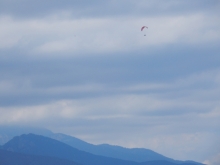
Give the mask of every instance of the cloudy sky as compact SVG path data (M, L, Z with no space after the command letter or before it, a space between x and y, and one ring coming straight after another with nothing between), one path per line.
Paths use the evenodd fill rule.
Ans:
M0 125L25 125L48 128L54 132L59 132L74 136L94 144L106 143L128 147L142 147L151 149L164 155L176 159L185 160L189 159L206 163L210 165L217 165L220 161L220 26L220 0L105 0L0 0ZM139 31L143 25L149 26L143 32Z

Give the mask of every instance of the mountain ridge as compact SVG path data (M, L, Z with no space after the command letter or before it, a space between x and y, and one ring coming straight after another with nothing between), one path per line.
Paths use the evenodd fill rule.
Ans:
M126 160L140 162L155 160L165 160L174 161L173 159L166 157L151 150L143 148L127 148L115 145L103 144L96 145L85 142L77 138L63 134L57 133L59 134L54 134L50 137L52 138L67 144L75 148L94 154L99 155L116 158Z
M104 165L102 164L109 165L121 165L125 164L130 165L136 165L136 162L128 161L112 158L110 158L102 156L93 155L93 154L78 150L66 144L50 138L39 135L29 134L27 135L23 135L15 137L4 145L3 144L3 149L9 151L10 151L27 154L56 157L73 161L77 162L84 165Z
M34 133L32 134L42 135L62 142L80 150L81 150L97 155L116 158L125 160L143 162L143 161L158 160L173 160L173 159L166 157L151 150L142 148L127 148L119 146L114 145L104 144L95 145L84 141L78 138L60 133L54 133L48 129L42 128L23 127L21 126L0 126L0 146L2 143L2 145L11 140L14 136L18 136L23 134Z
M50 138L57 140L75 148L79 150L91 153L91 154L114 158L123 160L139 162L139 163L148 161L161 160L167 160L171 162L177 163L190 162L196 163L198 162L190 161L181 161L172 159L162 155L149 149L141 148L127 148L115 145L105 144L101 144L95 145L82 140L78 138L60 133L54 133L51 131L47 129L43 128L27 127L17 126L0 126L0 149L1 147L2 142L7 142L11 140L14 136L18 136L18 135L31 133L44 136Z
M137 162L118 159L95 155L84 151L79 150L59 141L40 135L29 134L27 135L23 135L15 137L7 143L1 147L5 150L26 154L55 157L72 161L85 165L139 165L149 165L150 161L141 163ZM151 164L156 165L165 165L164 162L168 165L195 165L195 163L187 162L177 163L164 160L159 160L161 161L151 161Z

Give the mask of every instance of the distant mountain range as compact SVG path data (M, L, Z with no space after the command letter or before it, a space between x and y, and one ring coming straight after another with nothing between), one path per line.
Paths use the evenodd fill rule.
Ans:
M115 146L107 144L96 145L90 144L81 140L77 138L72 137L67 135L61 134L54 134L49 137L52 138L67 144L75 148L91 153L104 156L116 158L120 159L133 161L140 162L156 160L167 160L172 161L173 159L168 158L153 151L148 149L140 148L133 148L131 149L118 146Z
M127 161L118 159L101 156L95 155L92 154L84 151L79 150L70 146L66 144L50 138L38 135L30 134L26 135L23 135L15 137L4 145L3 144L2 149L9 151L11 151L26 154L37 155L55 157L68 160L75 161L84 165L136 165L136 162Z
M55 139L71 146L80 150L84 151L98 155L116 158L120 159L133 161L140 162L155 160L173 160L151 150L142 148L132 148L134 149L124 148L119 146L115 146L106 144L96 145L91 144L74 137L63 134L58 133L54 133L46 129L35 128L25 127L12 127L8 126L6 127L0 126L0 145L4 144L10 140L15 136L31 133L41 135Z
M42 135L31 134L25 134L20 136L16 136L0 147L1 151L11 151L5 155L11 155L12 158L17 153L32 156L41 156L37 158L33 157L28 158L28 160L40 160L42 156L46 162L53 161L53 158L63 162L62 164L67 165L76 163L76 162L82 165L202 165L199 163L188 161L178 161L168 158L153 151L147 149L139 148L130 149L117 146L107 145L109 144L96 145L90 144L79 139L74 137L62 134L55 134L48 130L42 129L44 130L36 129L31 131L40 134ZM14 135L12 131L6 130L12 134L4 133L4 139L5 137L9 138ZM0 140L3 134L0 128ZM0 165L1 165L2 156L0 157ZM28 161L22 157L22 160ZM21 133L23 131L17 131L17 132ZM16 165L14 164L7 164L10 165ZM24 128L23 130L26 133Z

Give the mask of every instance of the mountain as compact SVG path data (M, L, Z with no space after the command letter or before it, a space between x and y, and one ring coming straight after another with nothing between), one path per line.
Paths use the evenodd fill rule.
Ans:
M123 160L105 157L91 154L74 148L66 144L50 138L38 135L30 134L26 135L23 135L15 137L4 145L3 144L3 149L9 151L10 151L27 154L46 156L56 157L73 161L80 163L84 165L137 165L136 162L127 161Z
M0 145L3 145L4 144L13 138L13 137L18 136L24 134L32 133L34 134L43 135L48 137L52 136L53 132L52 132L49 130L42 128L31 127L17 126L0 126Z
M154 161L150 161L139 163L139 165L205 165L203 164L191 161L178 161L180 162L176 161L178 162L173 161L175 162L171 161L161 160L158 160Z
M70 160L85 165L195 165L195 163L187 162L182 162L176 163L164 160L156 161L151 161L139 163L137 162L118 159L101 156L96 155L83 151L81 151L66 144L50 138L38 135L30 134L26 135L23 135L15 137L4 145L2 147L4 150L11 151L19 153L44 156L56 157L58 158Z
M69 145L79 150L85 151L93 154L102 156L109 157L126 160L130 161L141 162L151 161L158 160L166 160L170 162L183 162L181 161L177 161L164 156L153 151L148 149L140 148L125 148L118 146L110 145L106 144L94 145L86 142L74 137L67 135L59 133L53 133L52 131L42 128L25 127L13 126L0 126L0 145L4 144L10 140L15 136L19 136L19 135L31 133L45 136L59 141Z
M90 144L79 139L74 137L63 134L57 133L59 134L52 134L50 137L57 140L67 144L73 147L93 154L116 158L120 159L133 161L140 162L156 160L166 160L173 161L175 160L166 157L151 150L142 148L134 148L128 149L130 148L124 148L119 146L115 146L107 144L96 145Z
M56 158L53 157L39 156L30 155L18 153L2 150L0 148L0 165L80 165L72 161Z
M132 161L139 162L152 162L152 164L153 164L160 161L161 160L166 160L163 162L167 162L180 163L178 164L185 163L192 163L196 164L198 162L190 161L182 161L176 160L166 157L151 150L142 148L126 148L119 146L112 145L106 144L94 145L86 142L74 137L59 133L52 133L50 137L57 140L67 144L75 148L94 154L109 157L115 158Z
M19 135L32 133L34 134L41 135L52 138L67 144L77 149L92 153L93 154L98 155L115 158L126 160L141 162L145 161L158 160L173 160L169 158L168 158L153 151L148 149L138 148L128 149L130 148L125 148L118 146L110 145L106 144L96 145L91 144L74 137L59 133L53 133L52 131L42 128L25 127L13 126L0 126L0 145L4 144L10 140L15 136L19 136Z

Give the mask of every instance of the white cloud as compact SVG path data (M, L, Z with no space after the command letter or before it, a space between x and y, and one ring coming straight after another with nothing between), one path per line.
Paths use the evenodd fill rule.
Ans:
M1 118L1 122L0 124L6 123L11 124L22 124L20 125L27 124L32 125L39 124L39 126L42 121L45 122L49 119L55 119L55 121L58 117L59 119L66 118L74 118L79 111L80 113L80 106L79 106L73 102L65 101L59 101L54 103L50 103L43 105L30 106L22 107L4 107L0 108L1 115L0 120Z
M219 165L220 163L220 153L216 154L218 155L213 156L208 160L207 160L202 163L209 165Z
M183 16L147 17L131 17L109 18L103 18L73 19L61 13L62 17L58 15L46 17L42 19L28 20L16 20L8 16L6 17L0 17L1 29L0 37L1 49L6 48L20 47L33 53L34 51L38 55L42 53L61 53L62 55L69 54L74 55L88 53L98 53L134 50L150 46L177 43L197 44L209 42L214 42L220 40L220 32L218 28L219 25L216 19L211 19L201 14ZM143 38L143 34L140 31L140 27L145 24L150 27L146 32L147 36Z
M2 81L0 84L0 92L6 94L12 93L21 96L25 94L37 94L54 96L65 95L73 93L97 93L97 95L90 97L84 97L73 99L68 99L68 101L61 101L58 97L57 101L52 104L48 103L48 105L41 105L47 109L55 109L60 110L65 109L62 105L66 105L66 113L71 113L71 107L76 110L78 107L79 109L77 117L87 117L100 118L117 115L119 116L125 114L129 116L144 115L156 115L162 112L162 116L167 115L175 116L187 114L200 114L200 118L205 118L214 117L218 118L219 116L218 110L220 106L219 103L219 85L218 81L219 71L216 70L207 72L196 74L168 83L152 84L135 84L131 86L126 86L112 87L100 84L91 84L77 85L43 88L38 88L32 85L29 80L17 81ZM32 112L38 109L36 106ZM27 109L32 109L32 107L28 107ZM103 93L100 96L99 93ZM73 111L74 115L75 111Z

